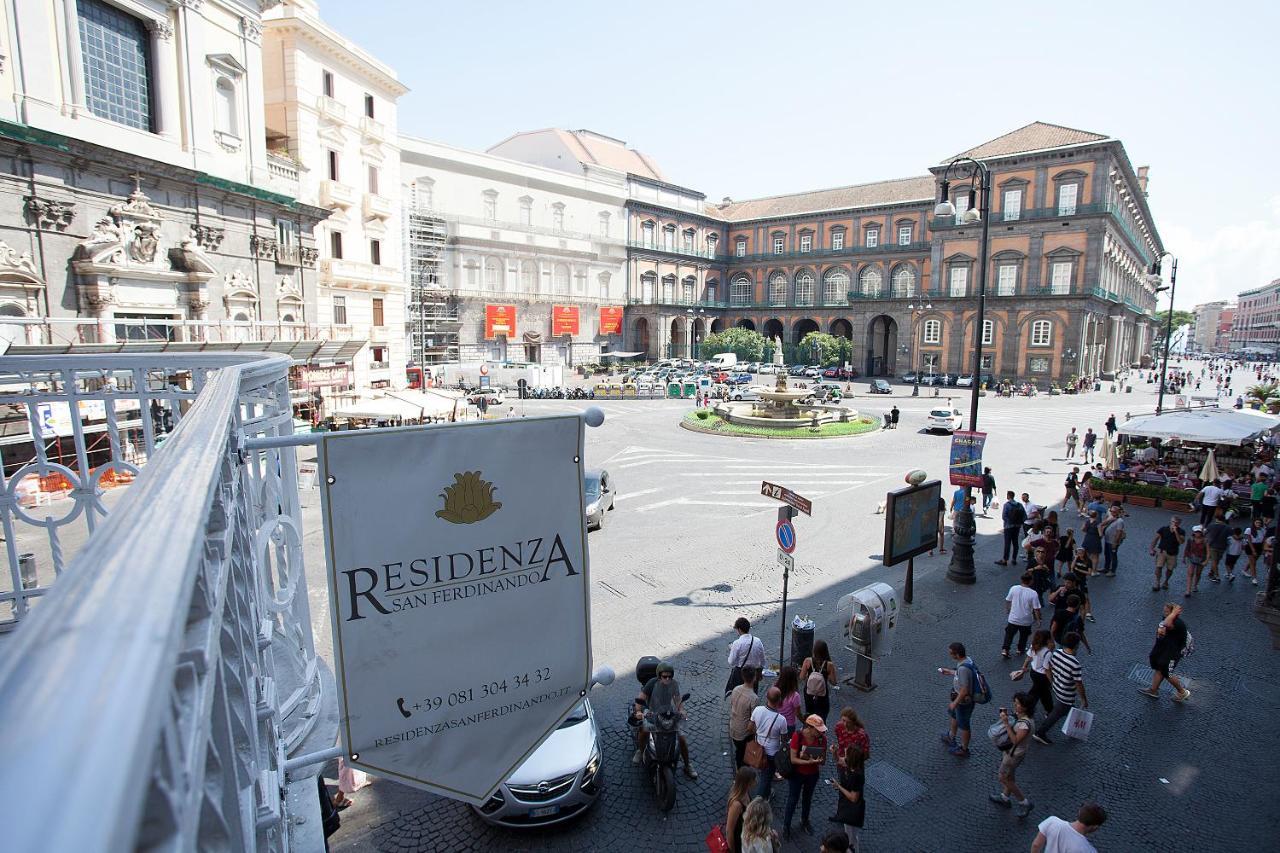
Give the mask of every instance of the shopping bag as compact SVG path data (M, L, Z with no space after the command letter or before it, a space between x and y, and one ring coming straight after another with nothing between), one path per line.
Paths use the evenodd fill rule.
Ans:
M709 853L729 853L730 848L722 829L719 825L714 825L707 835L705 841Z
M1062 727L1062 735L1082 740L1087 740L1091 729L1094 717L1092 712L1076 707L1072 707L1065 720Z

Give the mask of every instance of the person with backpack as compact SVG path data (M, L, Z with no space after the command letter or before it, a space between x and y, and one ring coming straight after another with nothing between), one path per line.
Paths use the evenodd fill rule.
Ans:
M826 642L818 639L813 646L812 655L804 660L800 674L800 678L804 691L804 705L806 715L818 715L825 723L830 711L829 690L838 684L837 669L830 656Z
M1006 494L1006 502L1002 505L1001 515L1003 527L1004 542L1002 558L994 562L998 565L1007 566L1011 557L1016 564L1023 525L1027 517L1024 505L1016 499L1014 491L1010 490Z
M1139 692L1153 698L1159 698L1160 681L1167 680L1177 691L1174 697L1175 701L1186 701L1192 694L1172 672L1179 661L1194 652L1194 644L1187 626L1180 617L1183 607L1173 602L1164 604L1164 618L1157 627L1156 639L1149 655L1149 663L1153 671L1151 688L1139 688Z
M1005 707L999 710L1001 729L996 729L996 746L1003 752L997 776L1002 791L990 795L991 801L1005 807L1012 807L1015 803L1019 806L1018 818L1024 818L1032 811L1033 803L1022 791L1016 782L1016 769L1023 761L1031 740L1032 730L1031 710L1034 701L1026 692L1018 692L1013 699L1013 715Z
M957 665L953 668L938 668L939 674L952 676L953 680L948 708L949 730L940 736L951 755L968 758L971 735L971 717L976 704L984 704L990 701L990 689L985 678L968 655L963 643L953 642L948 647L948 654Z
M1051 745L1049 734L1052 727L1067 715L1079 697L1079 708L1088 709L1088 701L1083 679L1083 668L1075 652L1081 638L1074 630L1064 635L1058 646L1049 656L1048 673L1055 701L1054 706L1034 732L1033 738L1044 745Z

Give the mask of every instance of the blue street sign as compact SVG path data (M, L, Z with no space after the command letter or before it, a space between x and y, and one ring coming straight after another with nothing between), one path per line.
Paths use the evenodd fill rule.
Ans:
M778 545L782 550L788 554L793 553L797 544L796 539L796 532L793 524L788 520L781 520L777 522L776 531L776 537Z

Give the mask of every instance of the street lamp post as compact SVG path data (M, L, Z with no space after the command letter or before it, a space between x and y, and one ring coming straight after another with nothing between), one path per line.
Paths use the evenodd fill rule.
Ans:
M912 397L919 397L919 376L918 353L919 344L918 337L918 319L923 312L933 310L930 303L918 305L909 304L907 309L911 312L912 324L912 351L911 358L913 377L913 386Z
M950 199L950 177L953 171L967 172L969 208L957 219L956 225L981 223L979 254L977 311L975 319L969 431L977 431L982 357L982 330L984 326L986 286L989 248L990 198L991 170L982 162L966 156L950 162L944 171L941 183L940 199L934 211L935 216L956 216L956 210ZM976 523L969 505L973 487L965 486L965 503L955 511L952 557L947 573L948 580L963 584L975 584L974 548L976 537Z
M1152 264L1148 278L1156 287L1157 294L1166 289L1170 290L1170 303L1167 317L1161 368L1158 383L1158 398L1156 412L1157 416L1162 412L1167 373L1176 287L1177 257L1173 259L1169 287L1162 286L1161 267L1163 258L1171 253L1166 252L1156 258Z

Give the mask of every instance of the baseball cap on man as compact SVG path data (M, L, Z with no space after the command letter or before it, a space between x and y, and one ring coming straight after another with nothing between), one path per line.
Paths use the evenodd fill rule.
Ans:
M1202 532L1204 531L1204 527L1198 524L1193 526L1192 531L1193 533Z
M820 732L825 733L827 728L821 716L816 714L812 714L804 719L805 724L815 729Z

